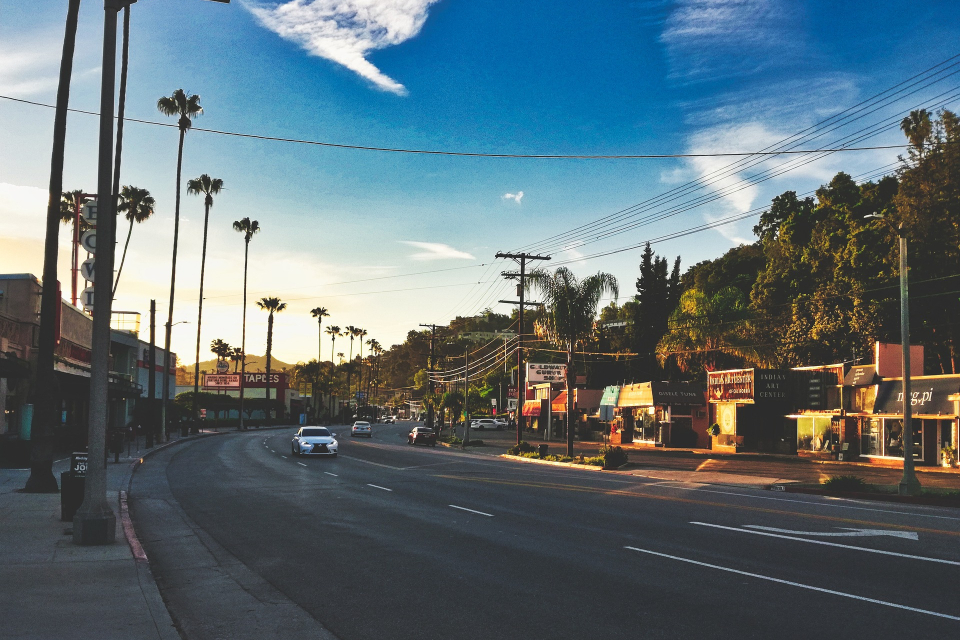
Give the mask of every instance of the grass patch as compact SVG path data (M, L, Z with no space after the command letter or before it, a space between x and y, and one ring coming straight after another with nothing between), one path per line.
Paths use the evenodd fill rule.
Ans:
M833 492L868 492L873 490L872 486L867 484L864 479L858 476L850 475L842 475L840 476L832 476L822 482L822 486L827 490Z

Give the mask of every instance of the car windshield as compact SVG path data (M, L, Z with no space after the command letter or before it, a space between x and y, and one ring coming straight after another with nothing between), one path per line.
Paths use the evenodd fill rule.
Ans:
M304 437L310 437L329 436L330 432L325 428L311 428L307 429L302 429L300 435Z
M418 427L416 430L417 433L428 434L433 433L432 429L422 427Z
M365 422L356 422L354 426L361 427L365 427L370 426L369 423Z

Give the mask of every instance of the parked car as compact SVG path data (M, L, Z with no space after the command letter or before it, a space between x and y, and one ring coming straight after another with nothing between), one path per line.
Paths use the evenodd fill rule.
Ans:
M426 444L432 446L436 446L437 442L437 434L431 429L426 427L418 426L412 429L408 436L408 444Z
M335 438L336 434L331 432L326 427L301 427L293 439L291 451L293 455L328 455L336 458L339 444Z
M502 429L502 426L498 424L495 420L488 418L473 419L470 424L470 428L476 430L494 429L498 430Z
M372 437L372 428L370 423L365 421L356 421L351 428L351 437L361 436Z

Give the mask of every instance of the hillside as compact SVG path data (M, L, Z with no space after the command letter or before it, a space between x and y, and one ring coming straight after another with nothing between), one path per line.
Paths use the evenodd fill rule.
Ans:
M266 359L265 355L261 356L251 354L247 356L246 372L262 372L266 370ZM271 360L271 371L291 370L294 366L272 357ZM215 372L216 368L216 358L199 362L201 372ZM193 363L185 365L188 371L192 372L194 367ZM229 372L233 372L235 362L227 361L230 366ZM239 372L239 363L236 363L237 369Z

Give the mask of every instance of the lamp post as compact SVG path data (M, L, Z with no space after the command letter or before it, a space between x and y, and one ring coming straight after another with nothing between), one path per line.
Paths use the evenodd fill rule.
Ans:
M163 376L161 389L162 393L161 408L161 418L160 439L161 443L167 441L168 437L167 408L169 401L169 381L171 361L171 353L168 349L164 354ZM172 323L168 322L164 325L166 334L169 338L173 327L179 324L186 324L190 321L179 321ZM176 366L174 360L174 371Z
M899 243L899 279L900 297L902 386L903 444L903 475L898 487L898 494L915 496L920 494L921 486L915 472L912 417L912 398L909 319L908 258L906 232L901 222L896 229ZM885 220L883 216L872 214L864 217Z
M908 269L907 258L907 241L902 223L898 226L897 233L899 240L899 254L901 317L902 372L903 410L903 428L904 452L903 475L898 487L900 495L919 495L921 491L921 486L915 472L913 447L912 406L910 352L909 317Z

